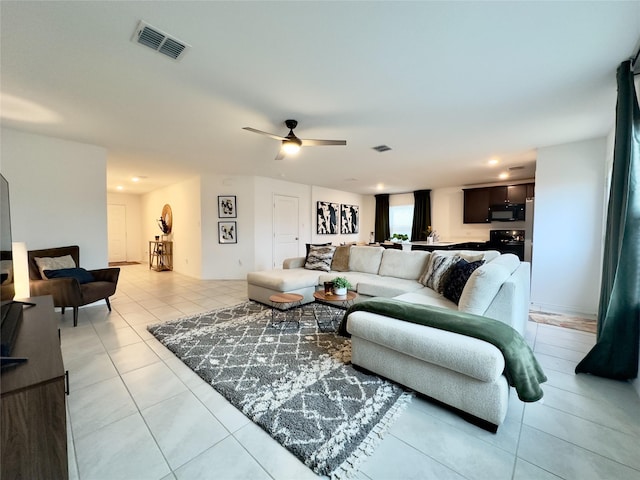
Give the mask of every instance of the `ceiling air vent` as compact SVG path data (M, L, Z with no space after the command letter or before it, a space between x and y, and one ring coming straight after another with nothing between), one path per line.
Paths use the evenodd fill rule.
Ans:
M140 21L135 30L131 40L136 43L146 46L175 60L180 60L189 45L144 22Z
M381 153L387 151L391 150L391 148L389 146L385 145L378 145L380 146L371 147L375 150Z
M509 170L512 171L520 170L524 169L524 166L515 166L513 167L509 167Z

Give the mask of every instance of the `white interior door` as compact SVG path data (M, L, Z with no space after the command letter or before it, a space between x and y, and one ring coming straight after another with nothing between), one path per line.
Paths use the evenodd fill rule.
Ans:
M274 222L274 233L273 268L282 268L283 259L297 257L299 254L299 199L295 197L279 195L274 195L274 210L273 214Z
M122 205L108 204L108 258L109 262L122 262L127 261L126 240L126 206Z

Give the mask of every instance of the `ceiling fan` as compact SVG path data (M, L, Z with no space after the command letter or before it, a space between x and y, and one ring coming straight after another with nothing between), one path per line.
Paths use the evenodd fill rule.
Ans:
M314 146L337 145L342 146L346 145L346 140L329 140L307 139L300 139L293 133L293 129L295 129L298 123L297 120L289 119L285 121L285 126L291 130L285 137L258 130L250 127L242 127L246 130L273 138L282 142L281 148L274 160L282 160L287 154L294 154L298 152L302 146Z

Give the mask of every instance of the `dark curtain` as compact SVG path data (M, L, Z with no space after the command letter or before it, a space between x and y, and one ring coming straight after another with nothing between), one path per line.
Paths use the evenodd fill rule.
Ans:
M617 73L618 85L614 158L607 217L601 289L598 317L598 332L597 343L576 368L576 373L588 373L614 379L625 380L637 377L638 369L640 322L640 191L640 113L634 85L631 61L621 63Z
M426 240L427 236L426 230L431 224L430 190L419 190L414 192L414 209L411 236L411 241L415 241Z
M389 209L389 194L379 194L375 195L376 201L375 226L375 242L383 242L390 238Z

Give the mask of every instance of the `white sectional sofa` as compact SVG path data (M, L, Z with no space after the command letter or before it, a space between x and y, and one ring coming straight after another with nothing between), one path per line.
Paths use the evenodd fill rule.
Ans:
M248 298L268 304L270 295L281 292L292 292L304 295L303 303L312 302L314 289L337 276L347 277L361 300L373 297L385 297L413 304L428 305L482 316L501 321L522 335L528 318L530 266L511 254L501 254L496 251L444 251L438 252L410 251L364 246L352 246L349 251L348 270L327 272L304 269L305 257L286 260L282 269L248 273ZM509 385L504 375L505 361L499 349L486 341L365 311L355 311L348 316L346 328L352 339L352 364L381 375L481 420L484 427L494 430L504 421L508 405ZM420 282L433 255L461 255L472 262L481 256L485 263L472 273L465 285L457 304Z

